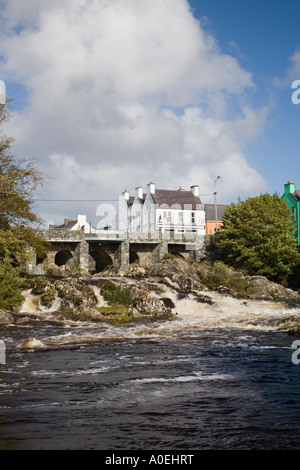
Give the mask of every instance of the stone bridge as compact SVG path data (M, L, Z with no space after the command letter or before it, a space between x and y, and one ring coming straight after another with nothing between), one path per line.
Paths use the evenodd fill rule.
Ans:
M197 262L201 259L204 245L204 237L193 233L183 234L166 233L162 234L149 234L135 232L126 234L116 233L87 233L74 231L54 230L44 230L41 235L50 243L46 254L39 259L33 251L31 257L26 266L26 273L36 275L44 275L56 268L61 272L76 272L103 273L108 270L116 274L124 274L133 263L137 266L146 267L159 262L168 253L181 256Z

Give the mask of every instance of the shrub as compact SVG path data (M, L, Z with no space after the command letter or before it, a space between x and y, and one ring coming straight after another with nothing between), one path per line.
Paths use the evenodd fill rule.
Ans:
M132 302L132 301L129 290L125 288L123 289L120 288L111 282L108 282L102 287L101 292L102 297L103 296L104 300L108 302L112 305L116 305L115 304L119 305L130 306Z
M234 291L239 294L243 294L247 286L247 282L243 275L239 272L235 271L227 266L221 261L217 261L212 265L206 263L202 272L201 277L202 282L210 289L214 290L220 287L220 286L224 286Z
M18 268L13 267L9 258L5 258L0 261L0 308L6 311L14 311L18 310L25 298L22 295L22 289L24 288L24 284L20 276Z

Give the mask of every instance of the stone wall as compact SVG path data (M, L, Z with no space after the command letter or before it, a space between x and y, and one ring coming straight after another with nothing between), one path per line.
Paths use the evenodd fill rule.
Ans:
M49 249L45 258L39 262L36 258L35 253L31 252L31 257L26 266L26 271L30 274L41 275L55 269L60 273L77 272L87 272L94 273L108 270L116 274L122 274L127 271L131 263L144 267L148 267L160 261L169 253L196 261L204 256L206 244L204 237L194 233L180 234L159 234L129 233L125 240L118 237L111 238L107 237L98 238L94 236L87 235L83 232L59 230L42 231L42 235L49 243Z

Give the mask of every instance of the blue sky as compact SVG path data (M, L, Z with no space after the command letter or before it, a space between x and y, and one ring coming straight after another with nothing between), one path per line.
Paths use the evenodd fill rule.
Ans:
M138 185L144 186L152 180L161 188L174 189L199 184L201 194L212 194L214 178L219 174L218 201L228 203L266 191L283 193L283 184L290 179L300 188L300 165L298 155L298 141L300 118L300 106L291 102L291 82L300 78L300 9L298 0L165 0L113 0L70 0L46 2L39 0L0 0L0 79L5 81L8 95L14 100L11 106L12 118L6 131L16 138L15 155L34 157L49 181L38 197L52 199L116 199L126 187L132 194ZM91 219L98 212L96 203L38 203L37 209L48 223L60 223L63 217L73 217L78 212L90 212ZM203 202L211 202L211 196L202 197Z
M257 88L253 99L260 104L271 104L269 117L262 135L250 142L245 149L248 160L264 177L268 185L268 191L272 193L277 192L282 193L284 183L290 179L300 186L300 163L299 144L300 122L300 106L293 105L291 101L291 82L300 78L300 73L292 75L281 87L275 86L273 82L274 78L284 79L290 64L290 59L296 51L300 51L300 5L298 0L276 0L272 3L268 0L190 0L189 2L197 18L207 17L207 25L219 42L220 46L224 52L236 56L241 64L252 73Z

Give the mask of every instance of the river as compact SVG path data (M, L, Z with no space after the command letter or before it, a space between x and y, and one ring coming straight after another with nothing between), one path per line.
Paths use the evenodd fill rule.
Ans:
M299 312L276 303L253 301L245 302L214 294L215 305L200 304L188 298L177 302L178 319L174 321L140 322L117 326L90 322L67 322L36 327L11 325L0 329L0 337L6 347L5 364L0 364L0 450L7 450L135 450L282 450L300 450L300 366L292 361L293 343L296 339L279 326L292 315L298 316Z

